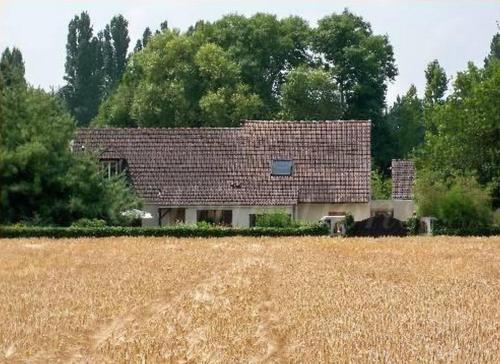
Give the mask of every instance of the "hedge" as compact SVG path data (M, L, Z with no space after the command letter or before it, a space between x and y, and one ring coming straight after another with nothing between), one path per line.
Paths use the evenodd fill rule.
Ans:
M250 228L232 228L216 227L202 228L194 226L176 226L159 228L127 227L98 227L94 228L84 227L11 227L8 226L0 227L0 238L29 238L38 237L61 238L100 237L134 236L155 237L216 237L239 236L315 236L326 235L330 232L326 225L315 225L285 228L264 228L260 227Z
M434 236L439 235L444 235L467 236L487 236L500 235L500 226L490 226L470 228L451 228L443 226L439 224L434 224L432 233Z

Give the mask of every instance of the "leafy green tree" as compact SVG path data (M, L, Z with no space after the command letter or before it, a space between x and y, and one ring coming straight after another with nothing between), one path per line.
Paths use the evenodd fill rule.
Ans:
M386 82L393 80L397 74L392 47L389 42L387 36L375 35L371 29L371 25L361 17L346 10L341 14L333 14L319 20L318 27L314 33L313 40L314 50L323 56L331 70L333 75L337 82L341 96L341 100L347 107L345 117L351 118L374 119L381 116L385 103Z
M228 52L214 44L205 42L196 37L179 34L168 29L151 39L147 46L142 52L134 54L133 59L122 83L108 101L103 104L100 114L95 121L95 125L162 126L166 127L191 126L226 126L237 125L242 119L255 117L262 105L258 96L252 93L247 85L242 82L240 66L232 60Z
M152 33L149 27L146 27L145 31L143 32L142 41L142 46L145 47L146 47L149 40L152 36Z
M135 53L141 51L143 48L142 42L139 38L136 42L136 46L135 44L133 52Z
M101 218L112 224L123 223L121 211L138 205L138 201L129 189L123 175L110 180L104 178L97 160L88 155L77 155L71 152L70 145L74 130L74 121L55 96L21 83L12 83L7 87L3 85L3 74L0 72L0 207L2 211L0 215L0 223L10 223L25 222L45 224L67 225L80 218Z
M444 68L441 67L437 59L429 63L425 71L426 84L425 93L425 97L424 99L427 105L432 106L443 101L443 99L448 87L448 80Z
M103 90L104 96L107 96L116 86L121 79L125 70L127 62L127 55L130 39L128 35L128 22L121 14L112 18L110 24L107 25L102 33L101 42L103 61Z
M486 58L485 62L486 67L490 61L496 59L500 59L500 33L496 33L493 37L491 42L490 45L490 52ZM500 26L497 22L497 25L500 29Z
M258 95L263 103L263 117L271 118L279 109L279 89L284 80L287 70L309 61L311 57L308 51L311 31L306 21L299 17L290 17L279 20L275 15L259 13L249 18L239 15L227 15L213 23L199 21L191 31L194 37L200 37L221 47L226 50L233 60L240 65L242 81L250 87L250 91Z
M445 101L433 107L430 112L434 127L426 129L425 142L418 156L418 169L429 169L444 180L454 175L475 175L483 186L489 185L492 191L493 202L496 207L500 204L500 150L499 146L500 134L500 87L500 60L492 60L486 68L481 69L470 63L467 70L458 73L455 79L452 92Z
M7 88L11 86L16 85L26 86L25 75L25 68L23 58L21 53L19 49L14 47L11 52L10 48L6 48L2 54L0 62L0 72L2 76L4 84Z
M127 62L127 55L130 39L128 35L128 22L121 14L112 18L110 24L110 30L113 42L114 56L116 66L115 67L115 73L113 76L114 83L113 86L121 79L125 70Z
M374 169L371 173L371 198L374 200L386 200L391 199L392 191L392 181L390 177L386 177L382 174L380 170Z
M142 38L142 40L140 39L137 40L136 45L134 48L134 52L137 52L143 49L147 44L152 35L152 33L149 27L147 27L144 32Z
M94 37L89 15L83 11L80 16L76 16L70 21L68 29L68 35L66 48L67 52L65 68L66 74L64 78L67 83L62 89L61 93L71 113L75 118L78 125L86 126L97 113L101 96L102 74L102 56L100 43L97 37Z
M386 116L388 126L392 134L394 142L394 146L392 154L392 158L401 159L409 157L410 153L423 143L424 137L424 117L422 100L419 99L416 87L412 84L406 94L401 97L399 95Z
M418 214L421 216L435 216L446 227L456 229L476 229L486 227L491 225L493 221L491 205L491 198L487 190L477 182L476 178L469 176L450 177L445 182L428 170L419 174L415 186L415 195L418 208Z
M295 120L315 120L338 119L342 117L343 112L339 93L337 87L329 72L322 69L313 68L305 66L299 66L291 71L286 77L285 81L282 87L281 104L283 118Z
M313 48L325 61L337 83L340 94L342 104L345 110L343 118L348 119L370 119L372 123L372 152L374 156L376 165L385 170L390 165L391 153L389 148L393 143L390 132L383 117L387 82L393 80L397 74L397 70L394 59L393 50L386 35L374 35L370 24L361 17L353 14L346 9L342 14L334 14L320 19L313 35Z

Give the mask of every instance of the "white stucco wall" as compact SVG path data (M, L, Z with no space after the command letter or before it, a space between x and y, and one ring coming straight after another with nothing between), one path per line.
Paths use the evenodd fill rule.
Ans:
M413 215L415 208L414 202L410 200L379 200L368 203L333 204L311 203L301 203L296 206L282 206L278 207L274 206L206 206L186 207L185 214L185 224L195 224L197 219L197 210L232 210L232 225L235 227L248 227L250 220L249 215L268 212L279 209L287 212L292 215L295 219L310 222L317 222L322 217L327 215L332 211L349 213L353 215L355 221L363 220L371 216L371 211L380 210L393 210L393 216L400 220L405 221ZM158 226L158 205L146 204L142 210L152 213L153 219L143 219L143 226ZM162 227L169 224L168 217L165 217L162 221Z
M394 217L402 221L406 221L413 216L413 215L416 210L416 206L413 200L393 200L394 206Z
M271 207L249 206L193 206L185 208L185 224L195 224L197 221L197 210L232 210L232 225L235 227L249 227L250 218L249 215L263 213L279 209L285 211L293 216L293 206L275 206ZM151 219L143 219L143 226L158 226L158 211L159 207L158 205L146 204L142 209L152 214L153 218ZM170 221L169 221L168 217L162 218L162 226L168 225Z
M296 208L296 219L311 222L316 222L324 216L328 216L330 211L350 213L356 222L370 217L370 207L369 203L358 203L340 204L318 203L299 203Z

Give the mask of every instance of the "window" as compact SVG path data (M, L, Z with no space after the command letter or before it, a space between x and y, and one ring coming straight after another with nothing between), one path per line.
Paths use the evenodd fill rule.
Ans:
M112 159L108 160L101 160L101 164L105 177L110 178L113 176L120 174L123 170L122 166L123 164L121 160L117 159Z
M185 222L185 208L159 208L158 210L159 226L181 224Z
M232 226L232 210L197 210L197 222L206 222L211 224Z
M274 160L272 161L271 170L271 175L276 176L291 176L293 171L293 161L291 160Z

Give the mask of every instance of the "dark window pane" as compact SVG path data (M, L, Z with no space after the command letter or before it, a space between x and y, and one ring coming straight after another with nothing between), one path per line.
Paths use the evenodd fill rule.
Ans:
M206 222L211 224L224 225L232 225L232 210L197 210L197 222Z
M255 227L256 225L256 214L249 214L249 227Z
M272 163L272 167L271 174L277 176L291 176L293 171L293 161L289 160L273 160Z
M222 223L225 225L232 225L232 210L224 210L222 216Z

